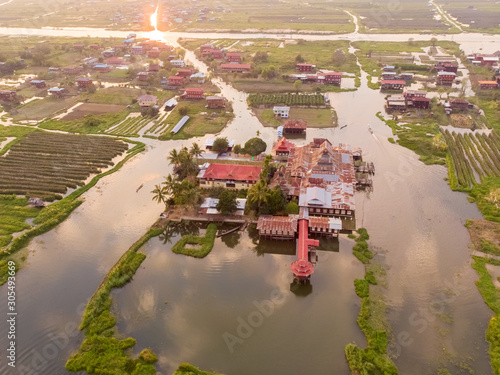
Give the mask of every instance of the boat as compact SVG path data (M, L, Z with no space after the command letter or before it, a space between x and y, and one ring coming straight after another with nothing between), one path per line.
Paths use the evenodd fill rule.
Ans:
M369 130L372 135L373 133L373 131L371 127L369 125L368 130Z

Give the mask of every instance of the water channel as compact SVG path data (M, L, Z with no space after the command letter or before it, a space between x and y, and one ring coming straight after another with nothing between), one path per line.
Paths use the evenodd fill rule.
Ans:
M255 233L250 231L217 240L211 254L204 261L174 254L169 250L180 234L152 239L143 249L148 256L131 283L113 293L119 333L137 339L136 351L149 346L159 355L158 371L168 375L182 362L187 361L207 370L211 369L229 374L349 374L343 349L350 341L364 347L364 338L356 324L360 301L354 292L353 280L363 276L363 267L351 254L352 242L345 237L340 238L338 251L320 251L318 264L309 289L294 289L289 269L294 250L294 243L256 242ZM477 374L491 374L484 333L491 314L474 285L477 276L470 266L469 236L464 225L465 219L482 217L474 205L469 203L464 194L452 192L444 179L447 175L445 167L424 165L413 152L387 141L392 131L374 115L383 108L384 96L366 86L366 76L363 72L361 86L356 92L330 93L329 97L343 129L308 129L306 138L295 142L302 145L316 136L361 147L365 159L375 163L374 192L356 194L358 227L367 227L371 236L370 243L379 250L378 258L387 268L388 317L396 340L390 349L401 374L435 374L437 368L448 365L453 373L469 373L461 367L470 367ZM172 148L190 145L194 140L202 143L205 138L186 141L159 141L143 138L148 150L126 163L120 171L105 178L84 195L85 201L67 220L50 232L38 237L29 245L27 266L18 274L18 371L12 371L0 360L0 374L66 374L64 362L80 345L83 336L74 330L80 322L82 309L109 269L129 246L138 239L157 218L161 208L151 200L150 192L170 171L165 157ZM275 138L275 131L262 126L246 107L246 95L217 80L225 97L232 101L236 117L221 134L242 143L259 132L269 146ZM90 29L36 30L45 35L68 35L123 36L119 32L97 31ZM231 347L225 340L225 333L236 335L242 321L255 325L241 341ZM463 49L476 38L478 45L487 46L493 38L480 35L459 34L453 37L463 39ZM271 312L260 321L252 321L264 300L274 300ZM304 39L334 39L346 36L302 35ZM6 324L0 326L0 347L6 347ZM202 70L207 69L189 52L186 57ZM245 38L241 35L216 34L216 38ZM369 35L374 40L386 40L388 35ZM0 29L0 34L15 33L16 29ZM170 34L165 37L172 42L180 35ZM5 315L5 304L0 305L0 314ZM368 131L369 123L375 134Z

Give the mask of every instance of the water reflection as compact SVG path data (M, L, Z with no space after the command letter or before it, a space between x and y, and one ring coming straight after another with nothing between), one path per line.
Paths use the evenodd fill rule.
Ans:
M299 297L305 297L312 293L312 288L313 288L310 280L300 281L294 278L294 279L290 285L290 291L295 295Z

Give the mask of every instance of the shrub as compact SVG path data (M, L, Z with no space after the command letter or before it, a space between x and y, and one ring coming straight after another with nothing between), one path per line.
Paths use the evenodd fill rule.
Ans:
M204 238L202 237L191 235L186 235L181 238L172 248L172 252L177 254L181 254L198 258L203 258L208 255L211 251L213 247L217 231L217 226L212 223L208 225ZM185 244L196 244L201 245L199 249L195 249L185 248Z

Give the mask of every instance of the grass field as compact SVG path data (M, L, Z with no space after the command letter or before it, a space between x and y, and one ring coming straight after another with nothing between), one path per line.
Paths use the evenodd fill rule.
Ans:
M220 132L234 116L230 109L209 109L205 108L206 100L200 100L198 101L181 101L168 117L165 121L167 126L163 127L164 130L159 137L160 140L177 139L187 139L196 136L202 136L208 134L214 134ZM191 117L184 127L175 135L171 135L171 129L184 117L180 113L180 108L187 108L187 115Z
M0 195L0 248L7 245L11 242L13 233L19 232L29 228L32 226L26 222L27 219L36 217L41 209L28 206L28 199L24 198L18 198L14 195Z
M129 111L125 110L117 113L107 113L95 116L95 117L99 124L91 125L87 124L85 118L82 118L70 121L63 121L55 119L49 119L42 122L39 127L43 129L54 130L60 130L74 133L89 134L93 134L102 133L114 125L115 125L124 120L129 115Z
M81 94L80 99L81 101L85 101L91 103L109 104L122 105L131 105L135 99L144 94L146 94L145 90L135 88L115 87L111 87L107 88L102 88L93 93L86 92Z
M289 117L293 120L302 120L308 123L308 128L320 128L333 127L337 126L336 115L334 111L330 108L324 109L298 108L291 108ZM255 112L260 122L265 126L277 127L283 124L287 119L279 119L274 116L272 109L254 109Z
M86 103L83 103L73 109L70 113L61 118L61 121L69 121L81 119L89 115L99 115L109 113L117 113L125 110L125 106L122 105L112 104Z
M449 1L439 0L436 2L451 16L457 19L458 22L465 25L463 29L472 32L477 32L500 33L500 8L497 2L485 0L476 0L472 2L465 0L453 0Z
M63 99L59 99L54 97L48 97L43 99L30 101L17 109L17 114L13 116L13 121L40 121L58 112L68 108L77 103L77 98L71 97Z
M8 194L25 195L52 200L61 197L68 189L83 185L84 181L92 174L99 173L101 169L112 165L111 159L125 151L129 147L124 142L112 139L100 137L90 137L42 132L38 131L25 136L11 148L6 156L0 159L0 194Z

